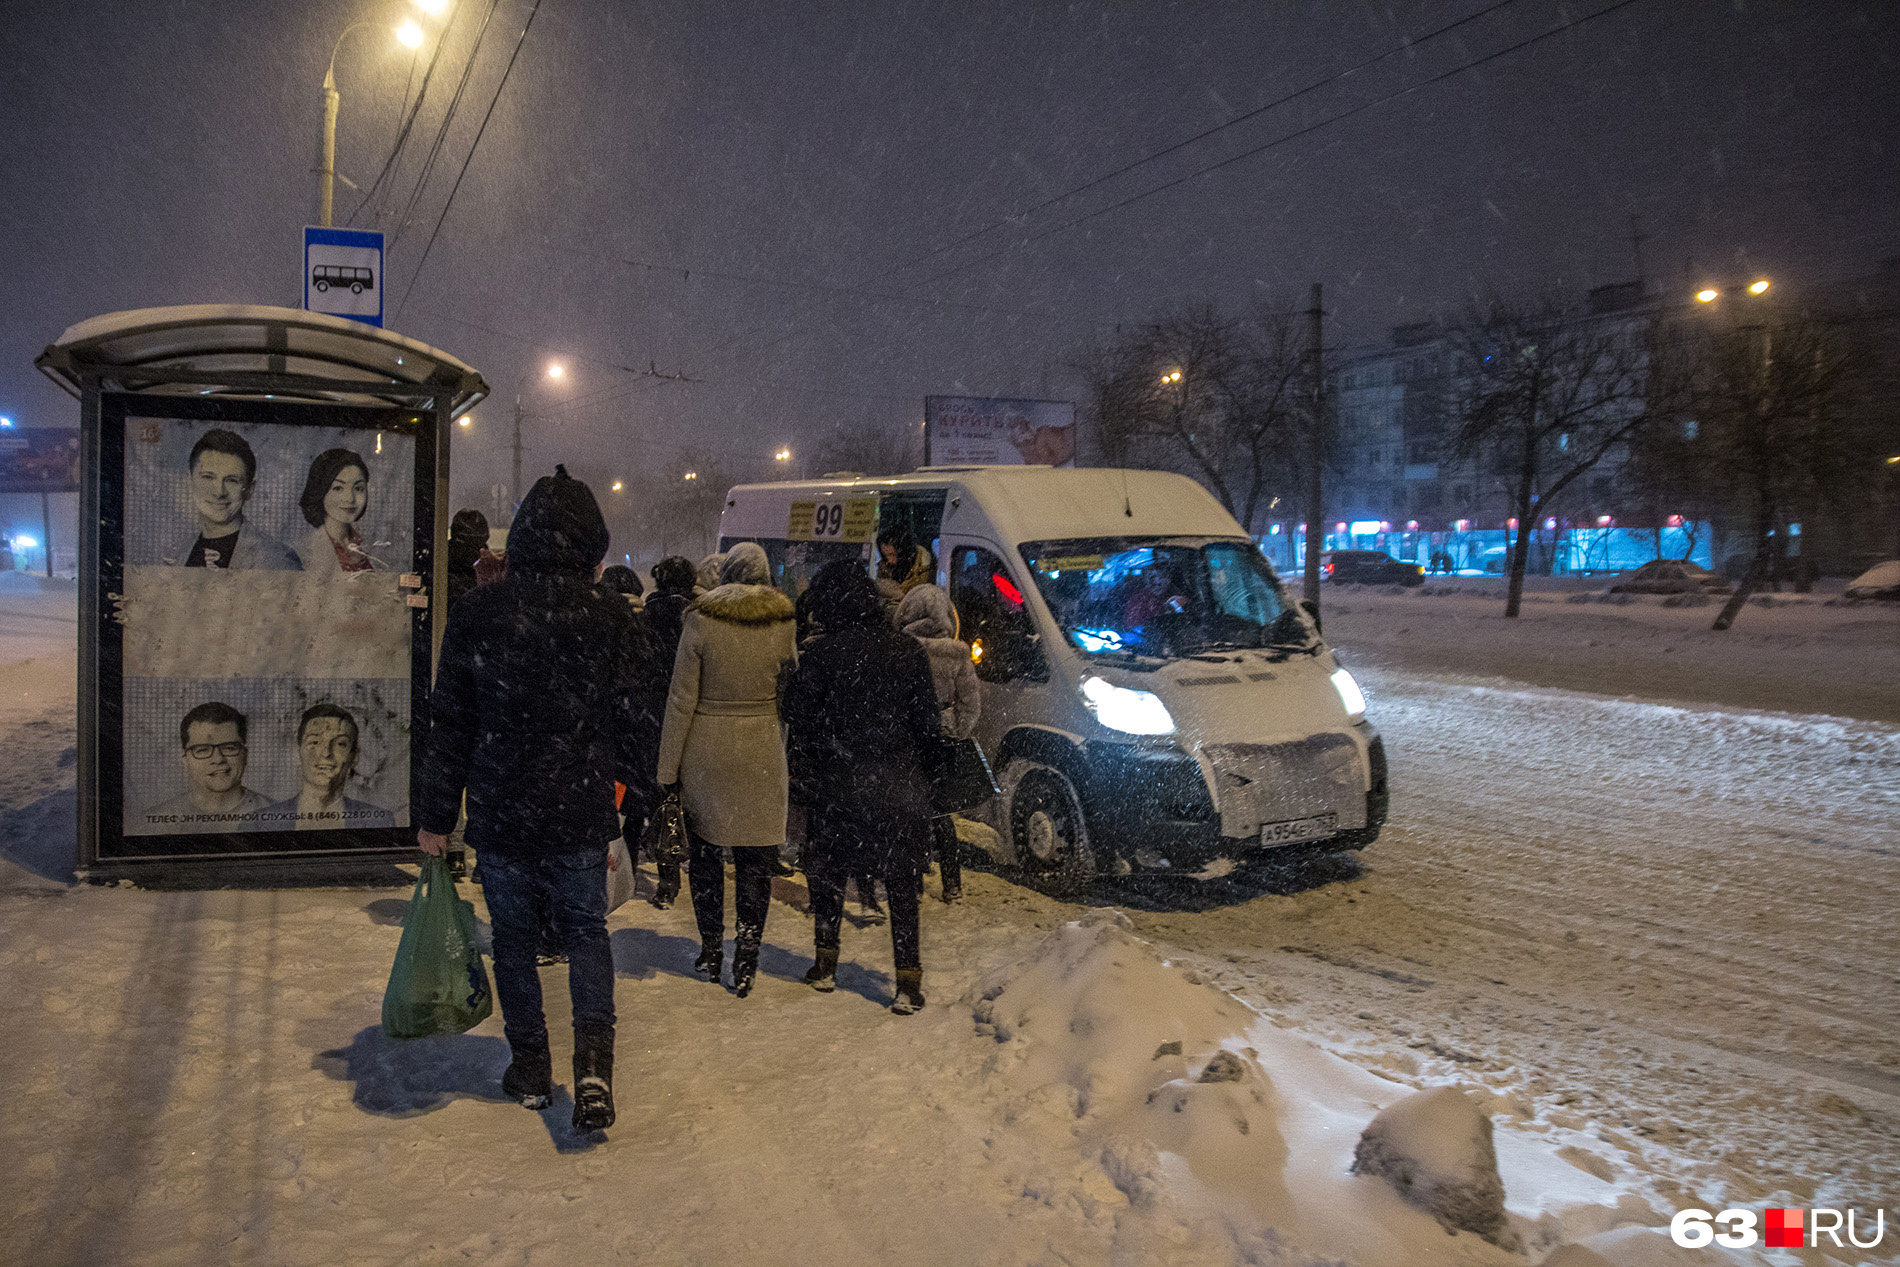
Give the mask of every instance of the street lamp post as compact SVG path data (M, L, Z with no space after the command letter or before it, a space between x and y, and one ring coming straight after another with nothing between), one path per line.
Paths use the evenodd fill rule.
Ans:
M333 225L333 193L335 178L335 133L340 101L334 78L335 61L344 39L355 30L383 26L375 21L358 21L347 26L335 42L323 81L324 107L320 178L320 201L319 224L325 228ZM414 21L406 20L391 29L398 42L411 50L418 49L425 39L425 33ZM429 13L438 14L447 7L445 0L420 5Z

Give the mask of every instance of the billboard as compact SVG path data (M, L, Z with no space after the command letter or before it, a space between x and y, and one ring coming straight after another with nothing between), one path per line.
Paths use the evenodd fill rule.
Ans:
M968 397L928 396L925 400L925 452L927 465L1003 465L1044 464L1052 466L1074 466L1076 450L1075 409L1071 402Z
M384 849L405 843L410 817L411 735L429 683L428 599L422 592L433 523L431 415L396 409L110 395L103 400L101 442L99 860Z
M79 429L51 428L9 428L0 429L0 493L53 493L78 491L81 435Z

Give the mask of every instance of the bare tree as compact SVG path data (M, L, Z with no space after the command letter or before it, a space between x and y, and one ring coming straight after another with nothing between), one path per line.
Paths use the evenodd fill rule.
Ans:
M1754 547L1751 565L1712 626L1725 631L1770 570L1790 512L1815 506L1840 485L1851 465L1850 385L1855 365L1839 341L1821 323L1793 312L1771 315L1763 321L1678 334L1682 342L1696 349L1694 399L1699 421L1699 469L1745 510Z
M1289 489L1299 462L1306 350L1298 325L1290 315L1263 308L1246 321L1229 317L1206 304L1169 312L1106 343L1089 348L1075 365L1089 386L1085 414L1097 427L1105 457L1115 465L1151 465L1180 471L1200 481L1249 531L1280 490Z
M1472 307L1452 333L1453 391L1460 417L1455 442L1466 456L1486 456L1504 473L1517 527L1511 550L1505 616L1519 615L1530 540L1547 504L1647 425L1668 393L1666 367L1646 319L1586 317L1551 299L1530 307L1495 299Z

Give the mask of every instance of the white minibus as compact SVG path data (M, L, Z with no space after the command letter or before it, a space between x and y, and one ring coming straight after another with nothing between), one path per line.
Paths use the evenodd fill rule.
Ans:
M1366 717L1362 692L1241 526L1203 487L1180 475L1140 470L930 466L896 478L851 476L739 486L729 492L721 523L721 550L748 539L765 547L776 584L796 600L819 567L838 558L860 558L877 574L877 536L900 526L935 559L936 581L949 591L982 683L982 715L976 732L1003 792L980 816L995 829L999 859L1051 892L1074 892L1096 874L1199 873L1217 856L1242 860L1269 850L1362 848L1376 839L1388 813L1387 769L1382 741Z

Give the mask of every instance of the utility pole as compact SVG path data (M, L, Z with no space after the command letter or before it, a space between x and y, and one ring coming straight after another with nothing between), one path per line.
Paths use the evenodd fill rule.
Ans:
M324 101L324 118L322 144L319 224L323 227L332 227L336 127L340 98L335 86L334 75L334 50L332 64L325 77L323 85Z
M1320 597L1320 556L1323 551L1323 464L1326 449L1325 437L1322 285L1314 282L1311 291L1311 305L1309 309L1311 372L1311 413L1308 438L1304 580L1304 599L1315 608L1315 621Z
M522 425L524 417L520 394L516 399L513 420L513 483L510 490L511 506L509 521L512 527L512 506L518 505L523 495L521 487L522 475Z

